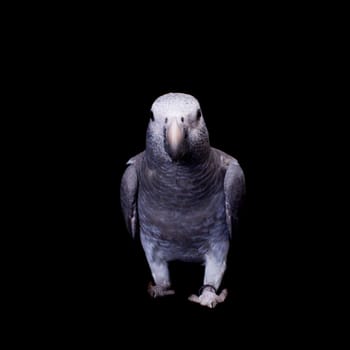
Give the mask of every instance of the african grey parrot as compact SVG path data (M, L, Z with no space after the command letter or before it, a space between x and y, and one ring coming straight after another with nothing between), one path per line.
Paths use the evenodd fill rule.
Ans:
M151 115L147 130L145 150L129 160L121 181L120 192L121 207L128 230L134 238L138 233L155 283L149 285L148 292L154 297L172 294L168 265L169 261L176 260L201 263L205 264L204 281L198 296L193 294L188 299L211 308L224 301L227 295L226 289L217 295L225 270L230 239L234 224L238 218L238 213L245 190L244 174L237 160L231 156L210 146L208 133L198 100L190 95L182 93L168 93L157 98L151 108Z

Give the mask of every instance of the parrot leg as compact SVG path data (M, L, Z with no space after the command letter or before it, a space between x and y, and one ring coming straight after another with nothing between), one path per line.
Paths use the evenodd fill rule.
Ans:
M191 295L189 298L190 301L198 303L203 306L206 306L210 308L214 308L218 303L222 303L226 299L228 292L225 288L219 295L215 294L220 285L226 268L226 258L218 260L213 255L209 254L206 257L204 284L200 291L200 296L195 295Z
M148 262L151 270L155 285L150 282L148 286L148 293L154 298L161 296L171 295L175 294L175 291L170 289L170 280L168 266L166 261L161 261L155 262L149 260Z

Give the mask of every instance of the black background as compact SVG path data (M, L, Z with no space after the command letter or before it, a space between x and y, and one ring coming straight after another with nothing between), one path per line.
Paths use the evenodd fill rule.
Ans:
M112 37L70 37L60 50L53 46L46 59L42 87L50 116L45 137L52 148L43 150L43 159L47 160L49 177L48 197L52 198L46 209L48 221L44 263L40 262L41 268L50 279L41 295L46 298L45 315L59 321L60 327L73 334L79 334L86 339L98 332L102 337L125 336L125 330L146 329L148 335L143 341L158 342L151 332L172 331L173 340L186 334L195 340L205 339L205 334L224 334L229 338L253 332L258 339L274 332L289 334L295 319L304 327L313 311L313 298L307 290L310 278L305 251L311 240L304 222L309 193L302 191L310 181L306 170L312 161L307 146L313 117L310 112L317 80L307 46L302 42L295 46L281 37L255 32L241 36L226 37L223 43L194 36L171 41L156 47L155 39L141 43L129 39L125 44ZM229 291L228 300L212 311L187 301L188 294L197 293L200 286L203 272L200 267L189 264L172 264L171 272L178 295L152 300L146 291L150 276L139 242L131 239L123 222L119 202L119 185L127 160L144 149L149 110L155 98L167 92L184 92L194 95L200 102L212 145L236 157L245 172L247 193L240 226L240 236L233 241L224 282Z

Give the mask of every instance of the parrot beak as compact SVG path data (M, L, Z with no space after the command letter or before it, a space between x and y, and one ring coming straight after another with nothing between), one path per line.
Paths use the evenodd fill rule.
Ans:
M179 127L179 126L176 120L173 120L168 129L166 137L167 145L167 151L170 156L173 160L178 160L183 155L184 145L185 132L183 128Z

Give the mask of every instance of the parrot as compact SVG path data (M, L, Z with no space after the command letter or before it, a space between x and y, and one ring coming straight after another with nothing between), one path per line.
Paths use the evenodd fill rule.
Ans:
M205 307L212 308L225 301L228 292L225 288L218 294L227 265L227 258L233 235L236 229L245 192L245 175L237 159L221 150L212 147L209 141L209 134L198 99L192 95L180 92L169 92L157 97L152 104L146 134L145 147L143 151L129 159L125 166L120 185L120 199L121 209L127 230L133 238L139 237L142 248L153 279L148 286L147 291L153 298L176 294L171 285L169 262L176 261L199 263L204 266L203 284L197 294L190 295L188 299Z

